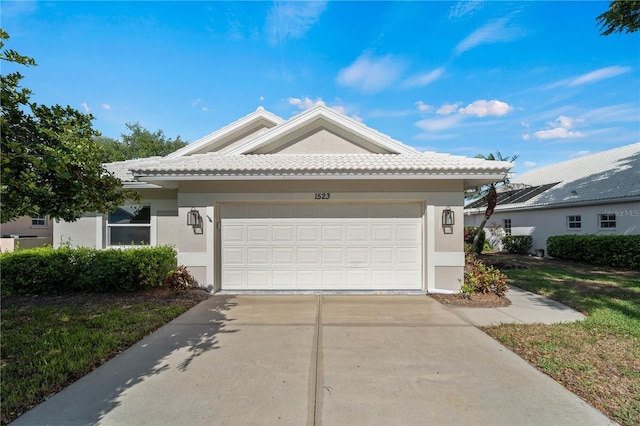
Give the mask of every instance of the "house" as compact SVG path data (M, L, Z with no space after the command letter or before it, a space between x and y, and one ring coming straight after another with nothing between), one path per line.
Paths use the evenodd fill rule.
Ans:
M159 157L112 163L105 166L123 181L125 187L138 190L143 200L137 205L125 206L110 215L88 214L75 223L60 222L55 225L54 241L71 241L73 245L103 248L132 244L175 245L179 263L188 267L200 285L215 291L312 291L335 290L364 291L458 291L463 277L463 197L464 189L504 178L512 164L430 152L422 153L318 102L313 108L285 120L261 108L165 157Z
M640 142L630 145L533 169L512 180L510 184L499 188L498 204L487 224L498 224L506 234L532 236L532 250L546 250L546 241L549 236L572 234L627 235L640 234ZM465 224L478 226L483 218L486 202L484 198L465 206Z
M53 241L53 226L48 216L38 217L34 217L22 216L8 222L0 224L0 252L12 251L18 247L24 249L36 247L48 244L51 245Z

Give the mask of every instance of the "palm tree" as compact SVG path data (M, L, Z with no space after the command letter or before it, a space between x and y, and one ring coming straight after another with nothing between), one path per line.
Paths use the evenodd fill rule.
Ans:
M482 248L478 246L481 232L483 232L484 227L493 213L498 201L498 194L495 188L509 183L509 177L507 176L503 180L479 187L473 190L473 198L479 198L486 197L487 205L483 220L478 227L472 243L472 251L478 253L480 252ZM492 161L499 161L514 162L518 157L518 155L514 155L510 157L505 157L497 150L494 156L493 152L486 156L479 154L474 157Z

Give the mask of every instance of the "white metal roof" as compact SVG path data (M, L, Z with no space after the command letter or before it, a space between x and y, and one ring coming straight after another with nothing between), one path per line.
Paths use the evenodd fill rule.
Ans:
M595 204L609 202L633 201L640 198L640 143L633 144L533 169L513 179L510 186L503 190L517 188L527 189L557 183L536 196L525 201L498 205L496 211L503 210L548 207L559 205L578 204Z

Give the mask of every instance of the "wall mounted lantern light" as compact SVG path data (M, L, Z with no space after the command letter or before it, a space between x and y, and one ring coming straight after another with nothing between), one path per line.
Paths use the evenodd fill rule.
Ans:
M201 228L202 226L202 218L198 210L194 208L192 208L187 214L187 226L191 226L195 229L196 228Z
M445 226L453 226L455 223L455 213L450 209L452 208L448 207L443 210L442 215L442 225Z

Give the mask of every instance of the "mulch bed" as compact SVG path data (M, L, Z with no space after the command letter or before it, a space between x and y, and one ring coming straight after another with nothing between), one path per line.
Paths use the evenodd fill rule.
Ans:
M137 303L141 303L150 302L159 305L168 305L172 304L176 301L188 302L188 306L193 306L211 296L211 294L202 288L191 288L187 290L177 291L165 288L157 288L143 291L128 293L85 293L61 295L43 296L10 296L2 297L2 304L3 308L15 307L24 308L42 306L69 305L106 304L104 303L129 305Z
M457 294L431 294L430 296L439 302L446 305L451 305L461 307L486 308L490 308L505 307L511 305L511 301L506 297L500 297L494 294L474 294L469 297L466 297L459 293Z

